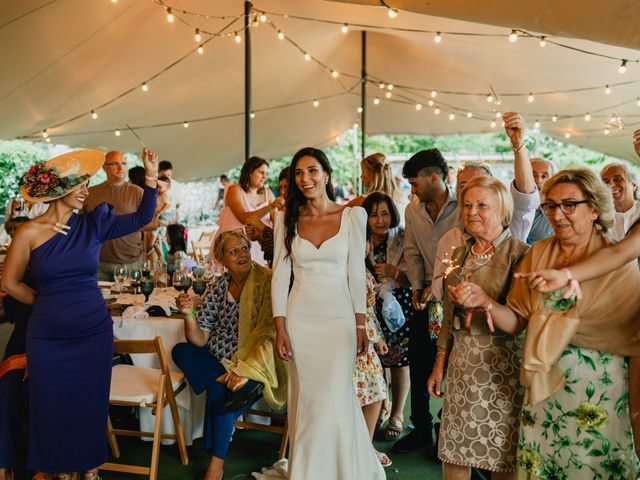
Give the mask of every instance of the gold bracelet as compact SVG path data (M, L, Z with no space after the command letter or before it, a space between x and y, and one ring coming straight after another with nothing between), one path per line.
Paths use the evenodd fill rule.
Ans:
M446 356L447 356L448 352L447 349L440 347L437 352L437 355Z
M520 145L516 147L512 142L511 147L515 154L518 154L525 146L525 142L523 141Z

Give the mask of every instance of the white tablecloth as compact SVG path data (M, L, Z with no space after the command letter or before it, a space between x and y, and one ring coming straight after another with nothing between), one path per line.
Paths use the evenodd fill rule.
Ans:
M123 323L121 317L114 317L114 335L115 339L130 340L152 339L156 336L160 336L163 340L165 351L170 369L179 371L172 358L171 351L176 344L186 341L184 333L184 320L175 318L157 317L151 317L140 320L125 320ZM196 395L189 385L176 398L179 414L185 437L186 444L191 445L195 439L203 436L203 429L206 394ZM154 354L136 354L131 355L134 365L150 368L161 368ZM155 419L149 408L140 408L140 426L143 431L153 431ZM175 433L169 408L167 406L163 413L162 433ZM163 440L163 444L171 444L173 440Z

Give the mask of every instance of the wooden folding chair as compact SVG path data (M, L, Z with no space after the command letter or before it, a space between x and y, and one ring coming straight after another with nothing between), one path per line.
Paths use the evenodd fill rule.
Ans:
M191 241L192 245L193 253L194 258L197 263L206 263L206 255L210 249L211 245L211 241Z
M212 232L202 232L198 240L200 242L207 242L210 244L212 242L216 232L214 231L210 231Z
M284 458L287 452L289 438L288 433L288 425L287 414L277 413L254 409L250 409L248 412L242 415L241 419L236 420L235 426L242 429L263 431L282 434L279 452L279 459ZM249 421L249 415L254 415L277 420L280 420L284 422L283 426L266 425Z
M145 475L151 480L157 480L159 451L161 439L173 439L177 441L182 464L187 466L188 458L182 426L180 420L175 398L187 385L184 375L180 372L170 371L168 365L161 337L157 336L152 340L114 340L114 353L145 354L157 354L161 369L154 369L122 364L113 366L109 404L113 405L151 408L156 417L153 432L148 432L113 428L109 417L108 422L108 439L114 458L120 458L120 450L115 436L153 437L151 460L149 467L116 463L105 463L99 468L106 470ZM175 431L174 435L161 433L163 410L168 405L170 409Z

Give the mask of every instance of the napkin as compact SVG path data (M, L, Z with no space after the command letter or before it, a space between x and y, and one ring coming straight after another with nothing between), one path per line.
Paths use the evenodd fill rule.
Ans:
M272 480L281 479L286 480L288 477L288 460L285 458L279 460L270 467L263 467L260 472L254 472L251 474L255 479L260 480Z
M125 309L122 314L121 322L128 321L137 320L141 320L149 317L149 315L146 311L146 306L137 305L135 306L131 306Z

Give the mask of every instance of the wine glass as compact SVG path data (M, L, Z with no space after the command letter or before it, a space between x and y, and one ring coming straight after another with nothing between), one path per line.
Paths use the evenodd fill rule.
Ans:
M209 263L208 263L204 265L203 277L202 277L205 282L208 283L213 279L215 273L214 270L213 266Z
M150 273L151 273L152 263L150 260L146 260L142 262L141 268L143 277L149 277Z
M135 269L130 272L129 279L130 277L130 283L134 290L134 294L137 294L137 290L141 283L141 280L143 277L142 271L138 269Z
M205 268L203 264L202 263L198 263L197 265L193 267L192 272L192 273L194 280L202 280L205 274Z
M154 288L154 281L153 277L145 276L140 283L140 289L142 294L144 294L145 298L145 303L149 301L150 294L153 292Z
M116 290L121 294L123 287L123 282L127 279L128 271L126 265L116 265L113 272L115 283L116 281Z
M195 294L200 295L204 294L206 290L207 284L203 279L200 279L196 278L193 282L192 286Z
M179 292L185 291L186 293L185 284L185 278L187 278L187 276L186 272L178 270L173 273L173 287Z

